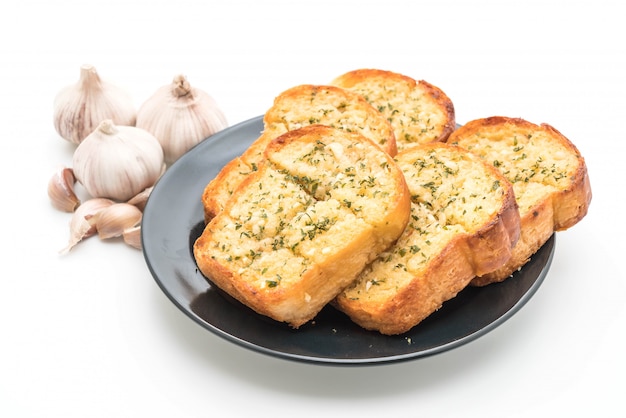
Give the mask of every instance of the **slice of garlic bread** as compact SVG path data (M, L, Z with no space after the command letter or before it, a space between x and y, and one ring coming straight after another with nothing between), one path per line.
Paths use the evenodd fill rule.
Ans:
M423 80L417 81L405 75L389 71L377 69L358 69L346 73L334 79L330 84L354 91L360 94L389 120L394 130L398 150L400 151L418 144L445 140L455 128L455 113L453 103L449 97L439 88Z
M210 221L194 245L194 254L199 270L214 284L258 313L297 328L310 320L343 289L352 282L360 271L381 252L385 250L400 236L408 221L410 209L410 198L403 174L391 156L370 140L359 134L323 125L312 125L287 132L269 143L257 170L250 173L234 191L220 212Z
M550 237L554 232L567 229L579 222L587 213L592 196L590 182L585 160L573 143L553 127L547 124L538 125L519 118L496 116L471 121L449 135L448 142L464 147L482 158L488 163L499 169L513 185L521 217L521 237L513 251L513 255L507 264L493 273L475 279L472 284L483 285L504 280L526 263L530 258Z
M519 236L520 220L512 186L498 171L475 155L459 147L438 142L416 146L399 153L395 158L404 175L411 195L411 213L408 225L394 246L379 255L359 276L356 281L339 294L333 304L359 325L369 330L376 330L383 334L398 334L408 331L434 312L468 285L474 277L490 273L508 261L513 247Z

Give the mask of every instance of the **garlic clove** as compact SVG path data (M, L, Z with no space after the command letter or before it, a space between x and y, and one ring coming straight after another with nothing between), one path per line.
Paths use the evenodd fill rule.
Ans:
M107 239L122 236L125 230L136 226L140 224L142 217L142 212L136 206L126 203L116 203L100 211L96 216L95 225L100 239Z
M76 245L82 240L96 234L95 216L102 210L114 204L115 202L109 199L99 198L94 198L86 201L79 206L74 212L70 221L70 235L68 245L59 251L60 254L66 254Z
M150 194L152 191L154 186L153 186L143 190L143 191L139 193L126 202L126 203L131 204L135 206L141 210L143 212L144 209Z
M191 86L184 75L177 75L170 84L161 87L141 105L137 113L137 119L136 126L152 133L161 143L164 153L166 164L170 165L193 147L207 138L228 126L227 121L224 114L215 101L207 92Z
M142 226L138 225L133 227L125 229L122 234L124 242L132 247L142 250L141 233L141 227Z
M163 152L158 140L146 130L136 127L115 125L112 120L107 119L102 121L95 130L80 143L74 152L72 163L74 175L92 197L101 197L108 198L121 202L125 202L147 188L153 186L162 173L164 165Z
M81 202L74 192L74 186L76 181L72 168L60 167L53 175L49 181L48 186L48 193L52 206L59 210L66 212L74 212Z
M134 126L136 122L136 109L133 101L128 93L123 89L100 78L94 66L86 64L80 67L80 77L77 83L65 87L58 92L54 100L53 120L55 128L61 137L75 144L81 143L85 137L91 133L102 120L109 119L120 125Z

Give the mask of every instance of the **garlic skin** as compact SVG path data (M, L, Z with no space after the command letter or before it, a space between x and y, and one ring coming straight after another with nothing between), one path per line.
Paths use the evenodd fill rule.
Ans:
M141 224L133 227L125 229L122 234L124 242L130 246L140 250L142 249L141 232Z
M97 231L95 223L95 218L100 211L114 204L115 202L109 199L101 198L94 198L86 201L78 207L72 215L69 226L70 232L69 240L67 246L60 250L59 253L63 255L67 253L82 240L91 236L95 235Z
M48 186L48 193L52 206L57 209L66 212L74 212L81 203L74 191L74 187L76 180L72 169L67 167L60 167L53 175L49 181Z
M74 175L92 197L99 197L108 198L118 201L126 201L148 188L154 185L164 170L164 162L163 151L157 139L150 133L140 128L129 126L116 126L112 120L107 119L101 122L96 129L83 140L74 151L72 163Z
M143 212L144 209L148 199L154 187L155 186L153 186L144 190L133 197L126 202L135 206L141 210Z
M136 120L136 109L133 101L128 93L123 89L111 83L101 79L94 66L86 64L80 67L80 77L77 83L65 87L58 92L54 100L53 120L55 128L61 137L75 144L81 143L98 125L103 120L110 119L119 125L135 126Z
M191 86L184 75L177 75L170 84L161 87L141 105L137 113L136 126L152 133L161 143L164 153L166 165L170 165L194 146L210 136L228 126L225 116L215 101L207 92Z
M98 212L95 218L95 226L99 237L101 240L122 236L125 230L136 226L140 224L142 217L142 212L136 206L126 203L117 203L104 208Z

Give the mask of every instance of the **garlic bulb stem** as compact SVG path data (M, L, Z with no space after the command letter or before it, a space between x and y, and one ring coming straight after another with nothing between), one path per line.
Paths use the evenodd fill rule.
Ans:
M188 95L192 93L191 86L187 79L184 75L178 75L174 77L172 86L172 90L174 94L174 97L180 98Z
M102 120L109 119L120 125L134 126L136 122L136 111L134 103L129 94L121 88L101 79L94 66L86 64L80 67L80 77L77 83L67 86L59 91L54 100L53 120L55 128L61 137L77 145L95 129Z

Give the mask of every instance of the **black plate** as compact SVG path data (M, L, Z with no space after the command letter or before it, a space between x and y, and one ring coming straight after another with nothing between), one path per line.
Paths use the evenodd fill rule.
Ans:
M262 128L262 117L257 117L221 131L199 144L173 164L156 185L146 205L142 223L142 240L145 259L156 282L173 303L192 319L210 331L232 342L259 352L287 359L315 363L353 365L386 363L414 359L440 353L467 343L489 332L512 316L533 296L547 274L555 249L554 234L523 268L506 281L481 288L467 288L424 321L403 335L387 336L364 330L354 324L342 313L329 306L322 310L314 321L296 330L257 314L211 285L197 269L191 247L204 228L201 195L205 186L229 160L240 154L259 135Z

